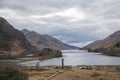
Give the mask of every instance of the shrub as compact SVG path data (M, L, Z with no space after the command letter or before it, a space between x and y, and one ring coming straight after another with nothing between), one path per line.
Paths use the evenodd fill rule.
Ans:
M56 66L55 69L60 69L60 67L58 66Z
M69 70L73 67L71 66L64 66L65 71L66 70Z
M9 65L2 64L4 65L0 67L1 68L0 71L0 80L27 80L27 76L28 77L26 73L23 73L22 68L21 70L16 67L16 69L14 65L13 67L11 63L11 66ZM3 66L4 66L4 67L3 68ZM18 65L18 67L19 67L19 66Z
M40 65L38 61L36 64L36 70L39 70Z
M96 72L93 73L89 76L93 77L97 77L101 75Z
M120 72L120 66L117 66L116 69L116 71Z

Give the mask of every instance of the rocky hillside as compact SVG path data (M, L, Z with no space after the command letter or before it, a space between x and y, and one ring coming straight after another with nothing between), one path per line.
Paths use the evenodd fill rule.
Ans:
M76 48L75 47L65 44L64 43L49 35L42 35L37 33L33 31L30 31L26 29L23 29L22 31L26 37L29 42L36 47L37 47L38 50L40 50L44 48L49 48L57 50L61 50L70 49Z
M18 29L13 28L13 26L8 23L5 19L0 17L0 59L4 58L8 58L12 57L21 56L24 54L26 54L33 53L35 50L33 46L29 43L22 32L17 30Z
M104 54L116 56L120 56L120 30L118 31L117 31L106 38L102 40L96 41L88 45L81 49L87 49L88 51L99 52L103 52Z

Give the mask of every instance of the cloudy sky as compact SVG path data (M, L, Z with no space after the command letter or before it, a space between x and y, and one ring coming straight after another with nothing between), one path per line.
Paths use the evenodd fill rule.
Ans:
M53 36L67 43L68 43L81 46L81 45L89 43L89 42L105 38L107 36L115 31L120 30L120 0L0 0L0 16L5 18L16 28L20 30L24 28L29 29L27 30L35 31L42 34L48 34Z

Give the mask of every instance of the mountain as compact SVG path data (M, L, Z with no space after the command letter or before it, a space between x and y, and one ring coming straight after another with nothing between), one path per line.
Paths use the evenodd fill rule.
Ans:
M0 59L5 58L15 57L20 56L24 56L22 55L27 54L35 52L35 48L29 43L22 32L17 30L18 29L16 29L4 19L5 18L0 17Z
M120 30L118 31L117 31L114 33L110 35L106 38L105 39L96 41L82 48L83 49L87 49L89 51L97 52L101 52L108 55L119 56L120 56Z
M40 50L44 48L49 48L53 49L58 50L73 49L77 47L75 47L71 46L64 43L59 40L58 40L55 38L49 35L42 35L38 33L37 33L34 31L30 31L26 29L23 29L22 31L26 37L29 42L34 46L37 47L38 50Z

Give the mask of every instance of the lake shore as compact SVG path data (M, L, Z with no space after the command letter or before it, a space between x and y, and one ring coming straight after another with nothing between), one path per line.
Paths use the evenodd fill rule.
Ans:
M54 58L58 58L60 57L55 57L51 56L53 57L45 56L33 56L31 57L25 57L15 58L15 60L21 60L25 61L38 60L45 60Z

